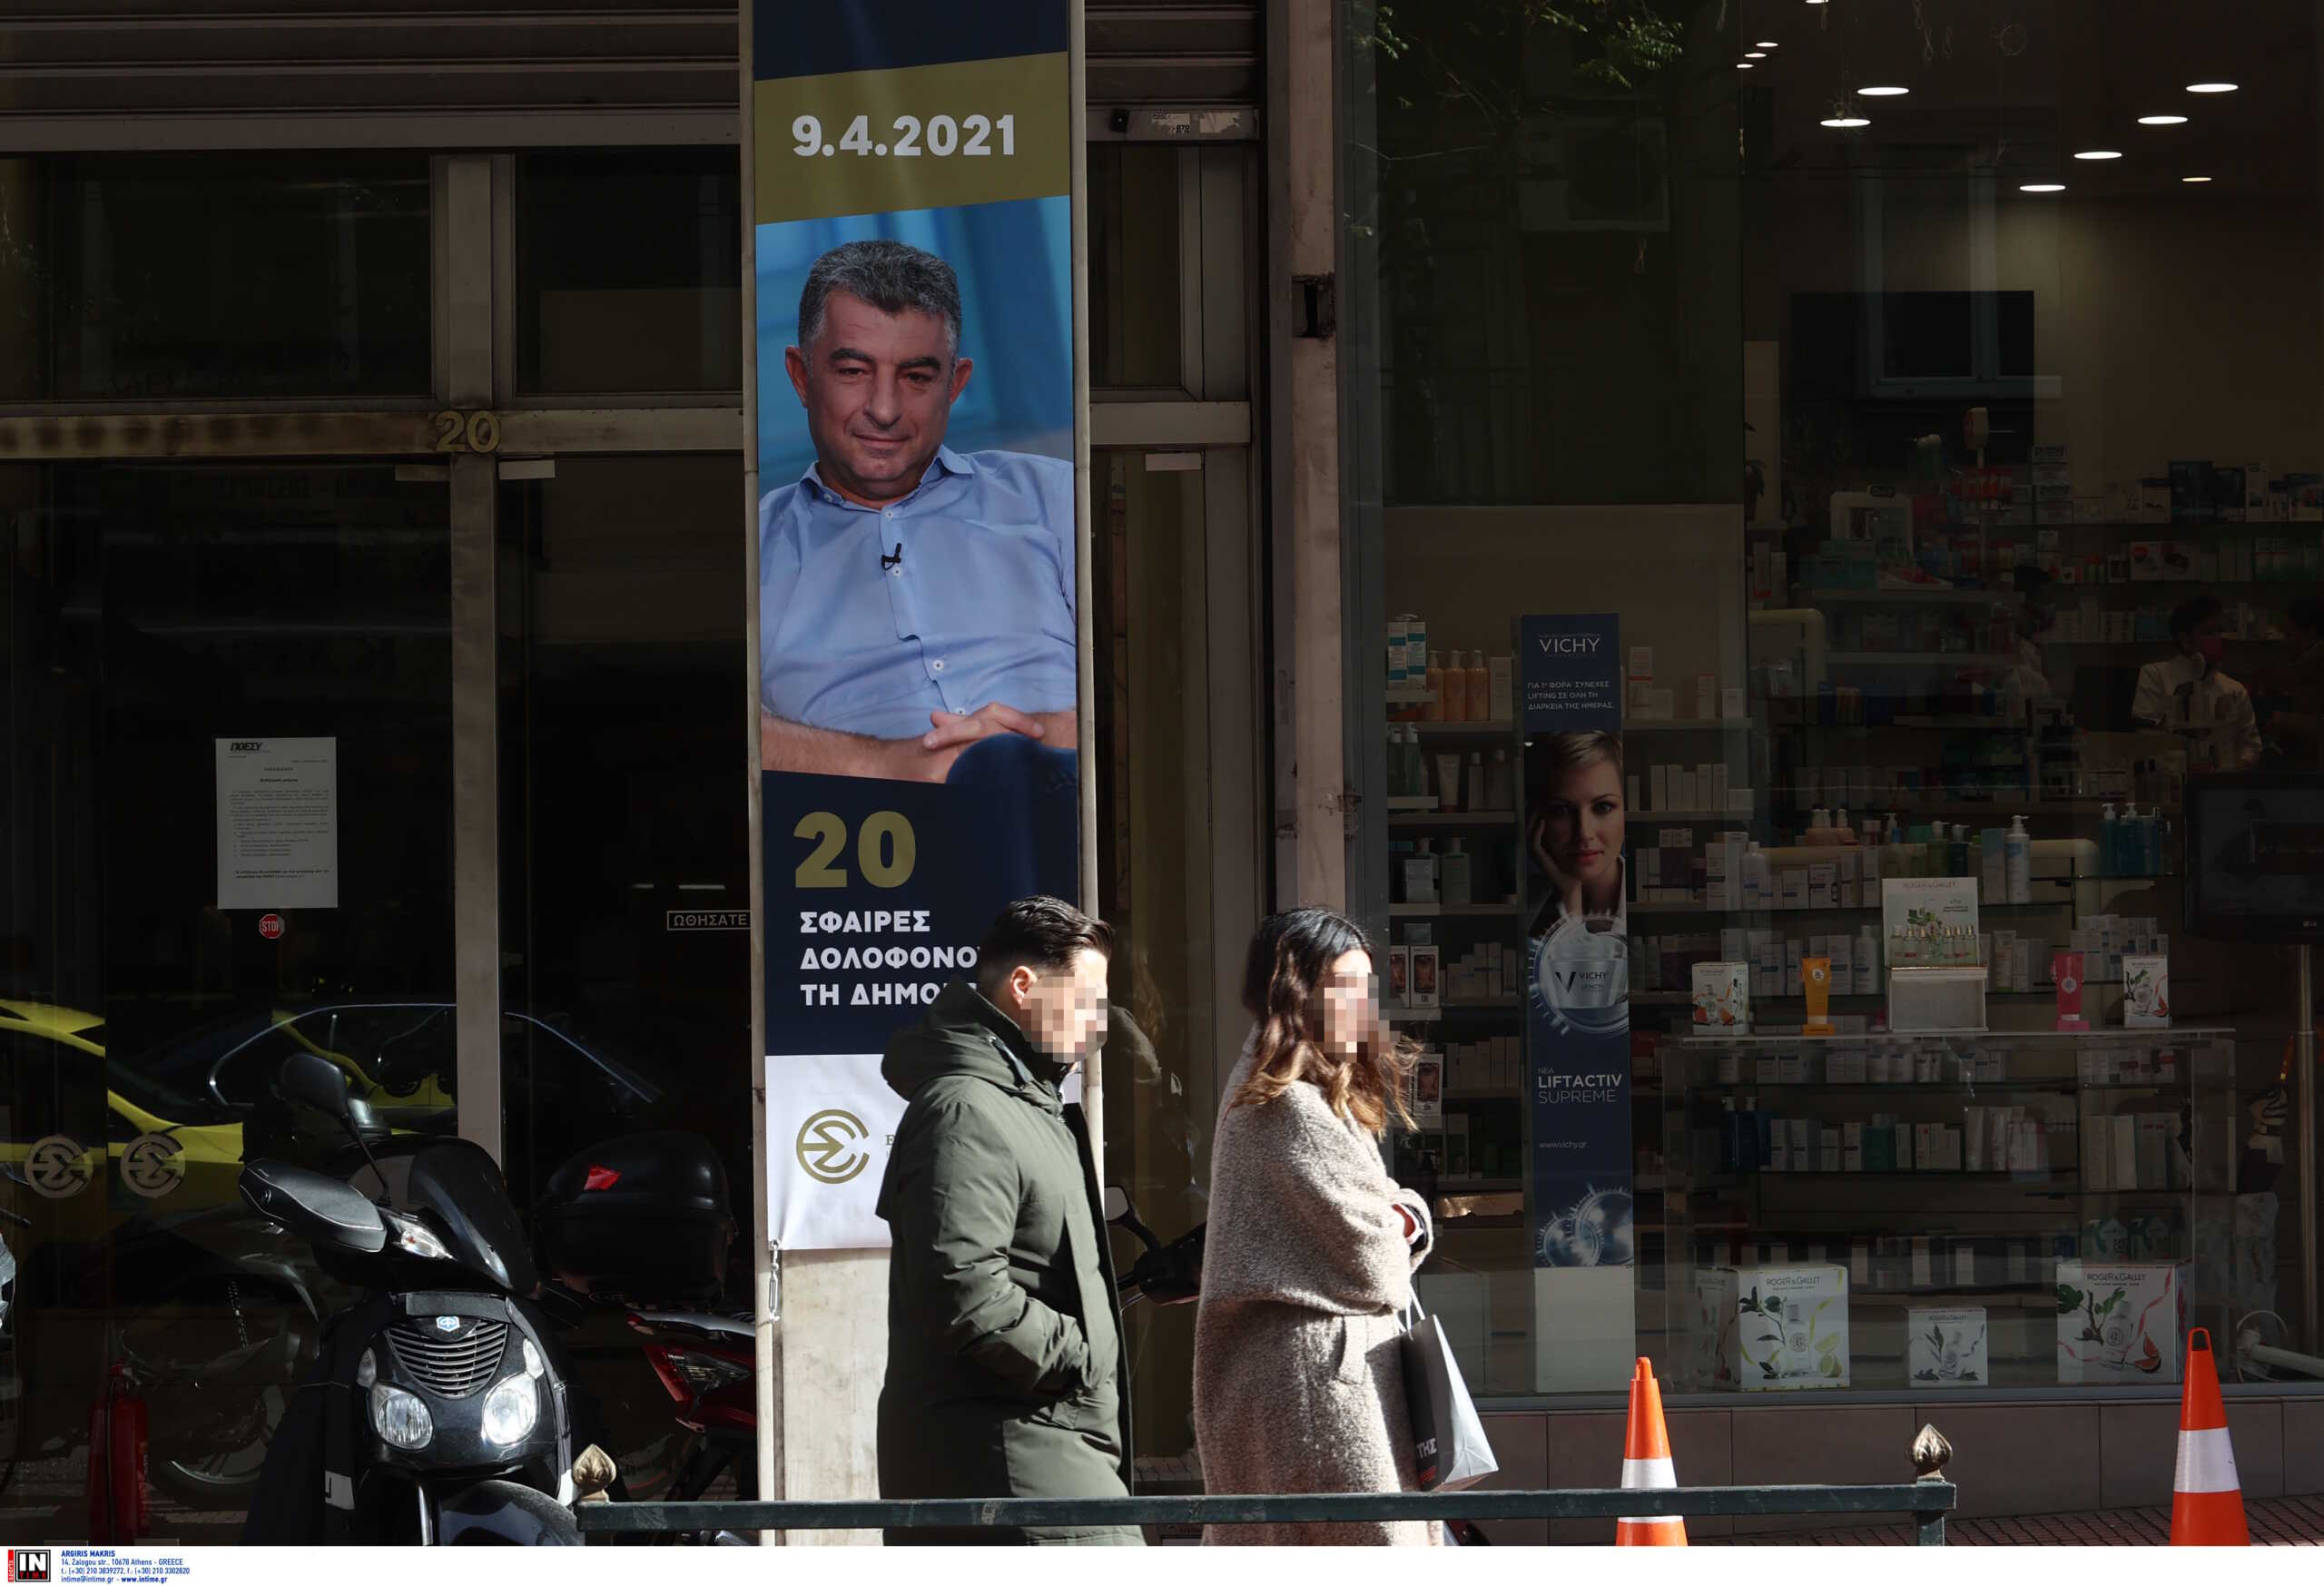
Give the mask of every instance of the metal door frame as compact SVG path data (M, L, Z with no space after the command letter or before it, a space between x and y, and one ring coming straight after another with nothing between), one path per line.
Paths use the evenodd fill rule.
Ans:
M1201 594L1215 646L1202 670L1206 731L1204 824L1211 835L1205 883L1213 947L1208 1008L1195 1011L1195 1021L1210 1024L1212 1050L1230 1053L1240 1048L1244 1020L1239 1010L1243 947L1269 907L1274 793L1268 734L1268 617L1264 553L1265 478L1256 419L1265 323L1260 219L1263 153L1252 117L1222 121L1232 135L1183 140L1177 146L1179 370L1176 388L1096 388L1088 406L1091 450L1143 455L1194 454L1199 458L1205 586ZM1138 142L1092 125L1091 142ZM1095 856L1094 826L1084 842Z

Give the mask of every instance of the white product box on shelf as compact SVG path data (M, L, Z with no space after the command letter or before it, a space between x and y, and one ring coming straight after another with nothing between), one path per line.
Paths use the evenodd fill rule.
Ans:
M1728 1342L1738 1322L1726 1269L1697 1267L1691 1273L1686 1386L1697 1392L1733 1387Z
M1697 1034L1748 1034L1750 1027L1749 967L1739 961L1697 962L1691 969L1693 1026Z
M2060 1384L2119 1383L2175 1384L2179 1381L2181 1340L2185 1327L2184 1267L2170 1264L2126 1264L2062 1260L2055 1264L2059 1306L2056 1332Z
M1984 1386L1990 1382L1986 1310L1983 1307L1912 1308L1906 1310L1908 1384L1943 1388Z
M1729 1384L1740 1392L1769 1392L1844 1387L1849 1385L1848 1274L1843 1266L1818 1264L1723 1267L1720 1314L1733 1323L1721 1346L1721 1364Z
M1412 1008L1436 1009L1441 1003L1440 985L1441 949L1434 946L1415 946L1412 948L1409 986L1409 1000Z
M2171 1024L2168 957L2152 954L2126 954L2122 960L2124 990L2123 1021L2127 1028L2165 1028Z

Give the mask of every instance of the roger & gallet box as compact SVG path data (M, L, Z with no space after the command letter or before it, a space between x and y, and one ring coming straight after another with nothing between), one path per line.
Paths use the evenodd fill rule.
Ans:
M1983 1307L1910 1307L1906 1313L1908 1382L1914 1386L1967 1387L1986 1385L1990 1381L1986 1310Z
M2184 1334L2185 1270L2177 1265L2061 1260L2056 1264L2057 1342L2060 1384L2121 1383L2175 1384L2179 1379L2181 1340Z
M1734 1325L1719 1345L1722 1366L1732 1387L1740 1392L1777 1392L1845 1387L1849 1384L1848 1276L1846 1268L1834 1264L1748 1266L1718 1269L1722 1283L1719 1314Z

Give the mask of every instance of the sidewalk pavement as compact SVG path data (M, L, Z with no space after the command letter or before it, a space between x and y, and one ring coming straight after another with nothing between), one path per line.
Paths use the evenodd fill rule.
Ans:
M2170 1508L2157 1507L2004 1518L1948 1519L1945 1537L1951 1546L2129 1546L2168 1545ZM2253 1545L2324 1546L2324 1497L2293 1497L2246 1502L2246 1511ZM1915 1530L1907 1523L1864 1527L1838 1527L1703 1540L1698 1546L1903 1546L1915 1544Z

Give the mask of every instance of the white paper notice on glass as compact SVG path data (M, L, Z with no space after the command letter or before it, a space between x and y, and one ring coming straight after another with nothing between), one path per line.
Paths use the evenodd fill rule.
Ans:
M216 832L217 906L221 911L335 909L339 902L336 738L330 737L216 739Z

